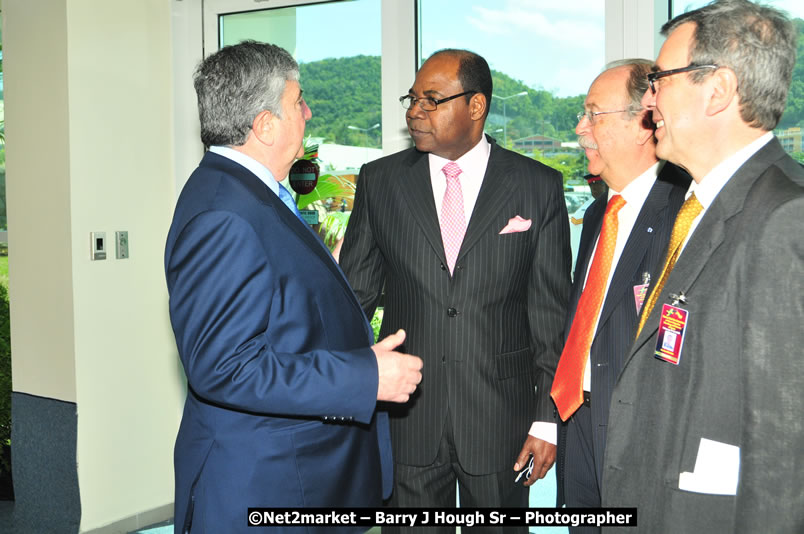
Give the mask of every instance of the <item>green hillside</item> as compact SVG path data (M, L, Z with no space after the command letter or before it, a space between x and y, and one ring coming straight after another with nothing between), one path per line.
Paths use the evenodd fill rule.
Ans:
M381 121L380 88L381 68L379 56L356 56L347 58L330 59L300 64L301 79L306 99L313 113L313 118L308 122L307 133L317 137L324 137L329 142L366 146L381 147L381 137L379 129L368 132L348 129L349 125L361 128L368 128ZM527 90L529 95L508 100L506 106L509 140L538 133L569 140L573 139L577 112L582 109L584 95L566 98L555 97L547 91L533 89L501 72L492 71L495 93L512 94ZM493 98L487 129L492 130L503 125L502 102ZM400 105L399 113L405 113Z
M350 125L359 128L368 128L381 122L380 94L381 66L379 56L356 56L347 58L330 59L300 64L301 79L307 101L314 115L308 125L307 132L313 136L326 138L326 142L363 146L381 147L381 127L368 132L348 129ZM508 141L534 134L542 134L568 141L575 139L576 114L582 110L584 95L563 98L554 96L548 91L532 88L502 72L492 71L495 94L510 95L527 90L529 95L506 100L507 132ZM787 107L779 128L804 125L804 20L796 19L795 23L799 31L797 61ZM487 126L488 132L503 126L502 101L493 98ZM404 112L400 106L398 113Z

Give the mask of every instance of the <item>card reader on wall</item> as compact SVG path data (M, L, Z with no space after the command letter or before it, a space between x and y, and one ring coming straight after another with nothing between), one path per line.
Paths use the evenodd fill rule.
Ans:
M91 260L106 260L106 236L105 232L90 232L91 244Z

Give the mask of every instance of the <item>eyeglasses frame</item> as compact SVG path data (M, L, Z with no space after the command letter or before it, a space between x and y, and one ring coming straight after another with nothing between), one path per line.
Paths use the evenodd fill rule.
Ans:
M681 73L694 71L704 69L717 69L721 67L714 64L699 65L691 64L685 67L648 73L647 77L652 94L656 95L657 91L655 84L656 80L669 76Z
M440 99L435 99L431 97L426 97L418 98L409 94L399 97L399 101L403 108L407 110L412 109L417 103L422 111L429 112L436 111L439 104L445 103L463 96L471 94L476 94L480 91L469 90L461 93ZM429 110L424 108L421 103L423 101L432 101L435 107ZM404 102L406 99L410 99L410 106L406 108Z
M599 111L583 111L576 114L579 124L583 117L586 117L590 124L595 125L596 123L596 117L599 115L626 112L634 112L643 111L645 108L640 108L636 109L632 108L621 109L623 110Z

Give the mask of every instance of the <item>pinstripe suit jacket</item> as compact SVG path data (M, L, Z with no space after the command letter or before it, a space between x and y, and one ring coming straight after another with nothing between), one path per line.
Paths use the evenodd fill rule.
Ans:
M448 411L451 419L459 463L470 474L486 474L511 468L534 420L552 421L553 404L548 394L560 352L569 286L570 257L567 216L560 173L535 161L497 146L492 142L489 162L452 277L447 268L433 196L427 155L412 148L365 165L359 176L354 207L341 254L341 265L368 316L372 316L385 287L384 314L381 337L403 327L408 334L403 350L424 359L423 382L407 405L391 407L391 431L395 462L423 467L434 462ZM533 222L525 233L498 234L516 214Z
M632 287L643 283L643 273L649 273L654 284L662 268L675 217L683 202L691 180L686 172L670 163L665 163L639 213L614 271L607 295L602 307L598 327L590 350L591 366L591 415L594 456L597 478L588 482L589 487L599 486L602 475L602 469L611 393L636 333L638 316ZM600 232L607 203L607 195L601 195L588 209L585 215L565 332L568 336L584 284L591 257ZM567 459L566 423L561 423L557 459L558 505L564 504L564 469ZM573 446L572 455L578 454Z

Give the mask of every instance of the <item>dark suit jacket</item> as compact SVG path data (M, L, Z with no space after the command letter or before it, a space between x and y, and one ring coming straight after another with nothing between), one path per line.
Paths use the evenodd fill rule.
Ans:
M804 276L804 192L801 185L804 173L773 138L735 173L709 207L679 258L641 334L627 358L612 396L603 480L603 506L638 506L639 532L714 533L804 532L804 359L800 353L804 342L804 294L801 287ZM679 473L694 471L701 437L740 448L739 483L736 496L696 493L679 489ZM678 366L654 358L661 305L681 291L686 295L689 317Z
M448 411L451 419L458 458L463 468L474 475L510 470L534 420L552 421L551 382L560 352L569 281L568 217L563 197L561 175L553 169L492 143L489 163L452 277L447 269L430 177L428 155L412 148L365 165L360 172L354 207L341 255L342 266L368 317L372 316L385 285L383 336L404 327L408 334L404 350L424 359L423 380L411 402L390 412L394 460L405 465L430 465L435 459ZM516 214L533 222L529 230L520 233L498 234Z
M685 171L669 163L665 163L639 213L614 271L607 295L602 307L598 327L590 351L592 376L591 403L592 438L594 449L594 459L590 458L590 462L596 461L597 479L587 481L590 487L597 486L602 478L602 470L611 393L635 336L638 320L633 287L643 283L643 274L648 272L653 283L657 280L665 259L667 246L676 215L682 204L691 179ZM586 210L574 277L568 318L565 328L565 337L568 335L584 285L595 243L600 233L609 195L603 194ZM564 470L566 459L566 424L559 421L559 446L557 458L558 506L564 505Z
M208 152L181 192L167 240L165 266L170 299L170 315L189 389L175 450L175 531L192 522L192 532L250 532L245 517L248 506L292 507L377 506L390 494L392 465L386 413L375 413L378 378L376 359L370 347L373 337L358 302L328 251L267 186L243 166L216 154Z

